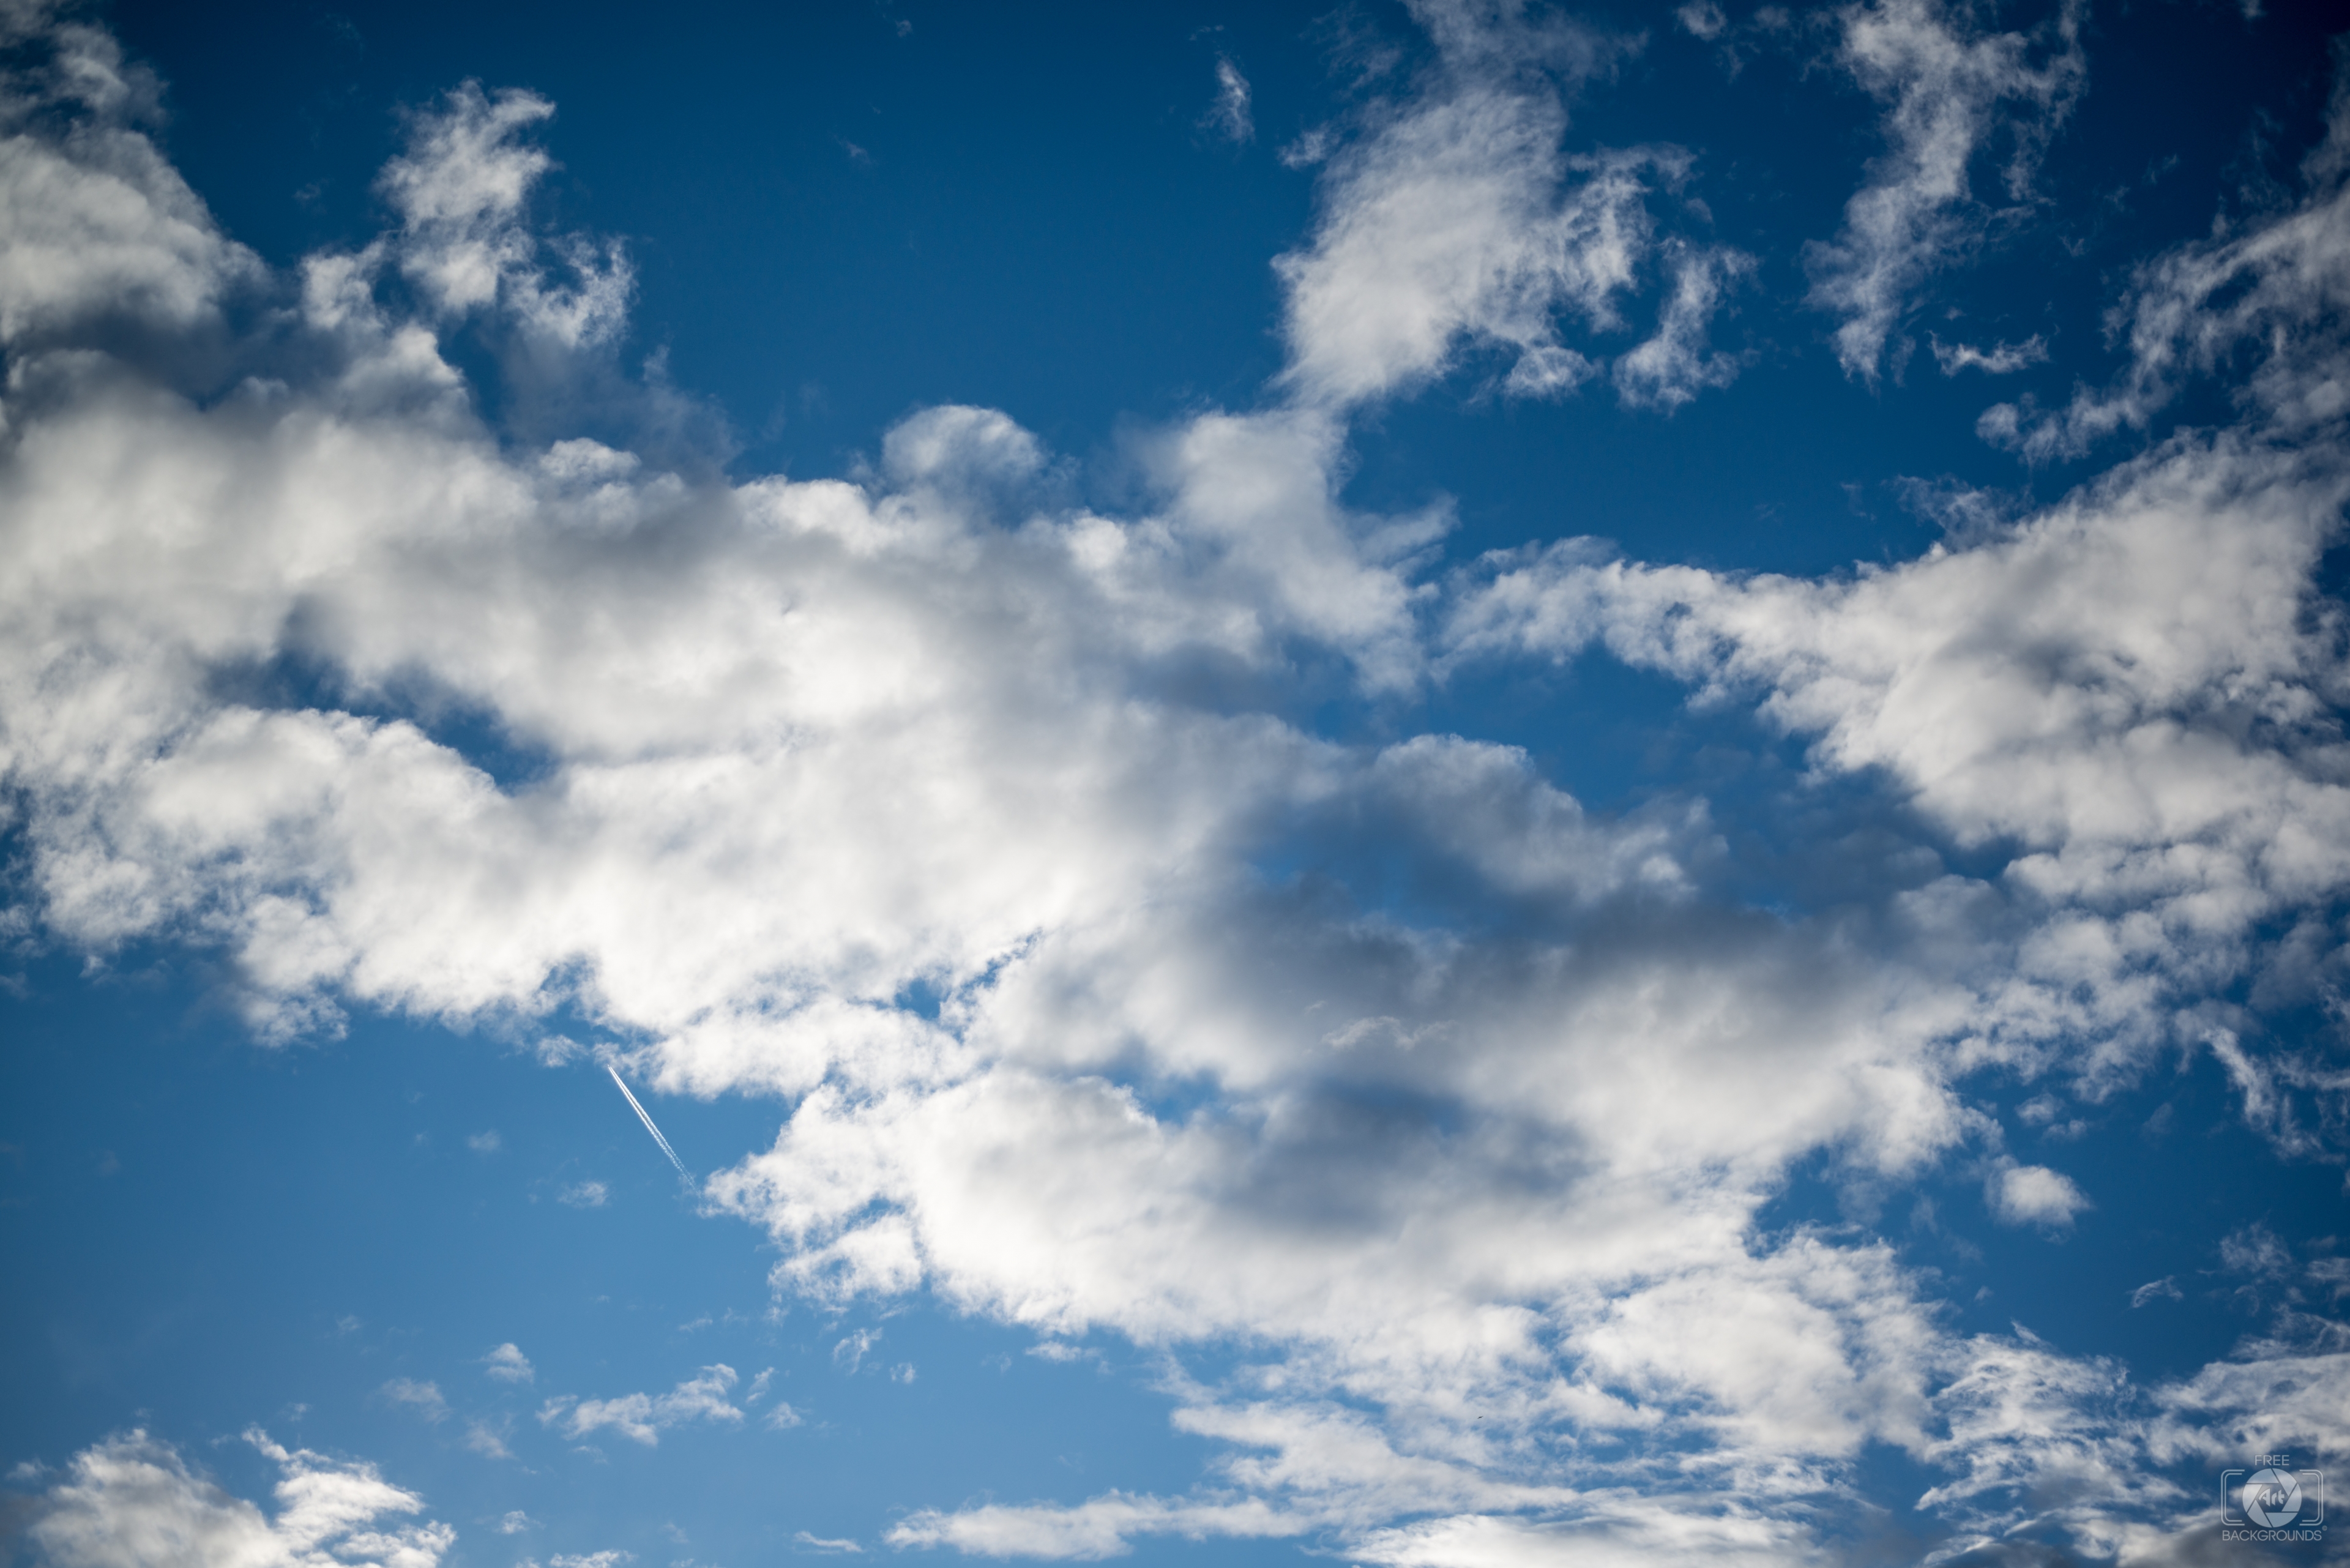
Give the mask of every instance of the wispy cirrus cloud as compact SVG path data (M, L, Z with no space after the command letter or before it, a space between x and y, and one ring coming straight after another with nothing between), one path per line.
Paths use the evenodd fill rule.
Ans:
M2086 57L2080 36L2084 7L2075 0L2062 0L2037 29L1992 33L1981 26L1979 8L1927 0L1871 0L1839 9L1837 61L1866 91L1887 104L1884 130L1887 144L1848 203L1839 235L1808 249L1812 304L1842 318L1832 340L1846 374L1876 383L1898 326L1932 274L1963 259L1983 242L1987 213L1974 194L1972 166L2004 131L2006 160L1997 177L2012 204L2030 202L2037 162L2086 84Z
M2120 431L2142 430L2192 381L2221 372L2241 356L2252 356L2252 369L2234 387L2236 402L2261 425L2292 440L2339 428L2350 370L2335 317L2350 272L2350 73L2343 72L2344 48L2336 44L2334 81L2323 140L2303 160L2300 199L2281 211L2256 211L2212 237L2187 243L2138 265L2114 317L2128 359L2106 388L2080 385L2064 409L2044 410L2030 400L1993 405L1978 421L1978 434L2035 462L2077 457Z
M1246 78L1230 57L1220 56L1216 63L1217 96L1201 122L1223 140L1239 146L1253 140L1255 132L1252 111L1252 89Z
M401 1377L387 1381L379 1391L381 1397L393 1404L412 1409L428 1422L436 1423L446 1419L450 1412L446 1400L435 1383Z

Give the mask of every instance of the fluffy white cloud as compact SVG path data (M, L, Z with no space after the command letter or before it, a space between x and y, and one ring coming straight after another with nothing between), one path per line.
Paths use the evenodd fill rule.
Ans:
M622 251L574 237L558 246L578 278L570 287L550 286L538 261L539 244L520 220L530 189L552 164L545 151L520 140L518 133L555 114L551 102L518 88L486 96L477 83L467 82L451 93L440 111L417 117L410 150L387 166L379 186L404 224L393 244L400 269L439 312L460 313L502 302L525 329L573 348L608 337L622 325L633 275Z
M369 1465L330 1461L307 1450L286 1450L255 1429L245 1437L281 1469L275 1517L192 1471L177 1450L138 1431L112 1438L75 1456L63 1473L36 1498L26 1535L42 1563L59 1568L148 1568L163 1562L195 1568L434 1568L456 1540L453 1529L438 1521L399 1522L424 1508L421 1497L385 1482Z
M1994 1214L2007 1222L2060 1228L2068 1227L2078 1214L2093 1205L2071 1179L2046 1167L2009 1164L1995 1169L1989 1181L1990 1205Z
M1318 141L1309 162L1330 157L1313 244L1276 261L1287 294L1288 388L1309 406L1341 407L1411 387L1447 371L1464 345L1505 351L1513 358L1503 389L1515 396L1559 396L1606 372L1606 364L1559 340L1562 312L1601 332L1625 327L1619 307L1659 248L1645 200L1653 185L1678 187L1690 174L1689 154L1670 147L1565 152L1566 92L1609 70L1637 41L1610 38L1562 20L1533 21L1518 7L1429 3L1415 9L1440 48L1428 90L1401 108L1381 108L1356 140L1333 155ZM1627 403L1670 408L1736 377L1736 358L1705 353L1705 330L1726 286L1750 265L1735 252L1674 242L1665 248L1672 281L1655 337L1617 360L1615 379Z
M1627 660L1671 671L1719 696L1752 691L1764 716L1814 740L1814 765L1842 773L1880 770L1960 845L2016 844L1995 883L1946 877L1919 888L1902 906L1928 947L1970 929L1982 1007L1970 1050L2020 1060L2101 1040L2074 1068L2091 1076L2162 1038L2206 1045L2231 1061L2235 1037L2192 1005L2221 984L2274 959L2251 941L2261 922L2322 908L2345 888L2350 797L2338 779L2327 709L2336 659L2324 621L2311 618L2316 563L2334 534L2346 477L2326 456L2225 435L2182 437L2035 516L1963 549L1938 546L1914 562L1823 582L1612 562L1575 543L1499 563L1492 582L1463 600L1451 635L1464 653L1508 649L1564 654L1596 641ZM1993 908L2030 920L2005 943L1989 939ZM2259 1070L2290 1093L2282 1061Z
M182 331L213 323L224 298L261 275L257 258L220 234L203 202L133 122L152 112L159 88L148 72L126 63L117 41L97 26L57 23L47 5L21 4L0 13L0 45L15 57L12 67L0 73L0 343L13 345L109 316ZM42 121L55 109L81 111L69 132L57 136Z
M1888 104L1884 128L1888 145L1848 204L1838 238L1811 249L1812 302L1843 318L1833 337L1846 375L1877 380L1889 339L1926 279L1981 244L1984 221L1972 195L1970 168L2001 129L2012 141L2002 179L2010 202L2028 202L2040 152L2067 115L2086 79L2079 0L2062 0L2039 36L1978 31L1978 8L1928 0L1873 0L1841 9L1839 61L1866 91Z

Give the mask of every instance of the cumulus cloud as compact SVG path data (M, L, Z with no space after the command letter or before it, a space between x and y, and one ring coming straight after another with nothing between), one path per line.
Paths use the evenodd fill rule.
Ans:
M1891 337L1931 274L1962 258L1982 241L1986 214L1974 197L1970 170L2001 130L2007 131L2009 157L1999 176L2010 202L2029 202L2040 153L2066 117L2086 81L2078 0L2064 0L2036 33L1980 31L1977 8L1929 0L1872 0L1839 10L1839 62L1866 92L1887 104L1883 130L1888 144L1849 203L1837 238L1810 247L1811 303L1841 317L1833 340L1846 374L1876 382Z
M722 1364L704 1367L699 1376L682 1382L665 1395L631 1394L609 1399L581 1399L568 1395L549 1399L538 1413L541 1423L567 1437L579 1439L607 1428L648 1447L658 1446L659 1431L693 1420L741 1424L744 1415L727 1397L738 1379L734 1370Z
M2315 576L2345 491L2329 449L2222 431L2178 438L2064 500L1907 561L1813 580L1627 562L1586 540L1432 571L1446 510L1373 515L1344 504L1347 408L1440 372L1463 342L1501 347L1536 391L1602 374L1557 334L1560 312L1608 327L1643 265L1672 275L1657 334L1607 370L1626 400L1669 409L1735 368L1705 335L1743 259L1650 233L1642 193L1685 166L1665 151L1568 158L1557 78L1603 70L1615 47L1514 12L1427 7L1437 74L1336 158L1314 239L1284 264L1292 361L1272 407L1199 410L1137 440L1137 498L1116 514L1080 504L1045 443L996 410L918 410L850 480L698 477L575 434L540 441L487 425L441 339L463 317L579 344L619 329L619 261L577 262L528 227L542 99L465 88L420 117L387 184L400 227L286 280L303 354L199 399L161 358L80 346L12 360L0 489L0 763L19 815L24 885L49 934L87 948L178 940L221 954L265 1039L331 1032L352 1006L529 1031L561 1007L631 1043L629 1066L669 1091L784 1096L778 1137L704 1189L775 1240L777 1292L837 1309L918 1291L1059 1340L1101 1329L1164 1353L1176 1421L1219 1456L1193 1492L910 1507L893 1540L1031 1555L1099 1555L1151 1533L1330 1539L1359 1561L1461 1564L1550 1554L1808 1560L1873 1447L1935 1469L1931 1507L1983 1538L2032 1522L2054 1475L2093 1477L2065 1530L2174 1529L2168 1494L2131 1467L2234 1427L2291 1376L2317 1379L2278 1423L2317 1419L2334 1351L2284 1346L2158 1390L2024 1335L1959 1336L1925 1277L1866 1231L1762 1224L1800 1160L1883 1185L1979 1158L2005 1210L2048 1231L2085 1210L2067 1178L2002 1158L1965 1090L1972 1075L2067 1075L2094 1096L2170 1046L2211 1054L2280 1147L2338 1148L2341 1075L2259 1037L2245 986L2289 980L2272 935L2342 895L2350 817L2330 717L2338 654ZM1378 708L1471 670L1605 654L1801 737L1816 775L1866 783L1910 813L1932 872L1869 891L1863 919L1759 904L1725 877L1714 807L1685 794L1613 815L1587 809L1518 747L1451 732L1332 740L1294 717L1333 689ZM733 1368L713 1365L666 1393L546 1400L540 1422L570 1439L743 1422ZM454 704L545 764L503 784L435 726ZM1181 1353L1204 1341L1245 1347L1211 1382L1191 1382ZM221 240L198 259L220 298L244 267ZM1847 39L1925 11L1849 12ZM181 213L126 219L168 252ZM1960 77L2022 47L1975 39ZM499 1346L489 1375L527 1381L522 1352ZM1674 1507L1627 1501L1668 1472ZM1998 868L1942 870L1956 847Z
M255 1429L245 1438L279 1467L275 1515L225 1491L191 1469L178 1450L137 1430L108 1439L75 1456L59 1477L36 1498L25 1535L41 1563L59 1568L147 1568L159 1563L265 1568L434 1568L455 1542L455 1531L441 1522L406 1523L400 1517L421 1512L422 1499L387 1482L369 1465L328 1460L307 1450L286 1450Z
M47 6L12 6L0 19L0 46L11 49L11 66L0 75L0 226L9 237L0 253L0 344L16 345L108 317L182 332L217 321L223 303L263 277L258 258L221 234L204 205L137 126L153 111L160 87L147 71L126 61L117 40L97 26L52 22ZM47 122L60 109L75 116L66 135L53 134Z
M2061 1229L2070 1226L2077 1214L2093 1206L2072 1179L2050 1168L2012 1164L1997 1168L1988 1186L1992 1211L2002 1220L2012 1224L2033 1224Z

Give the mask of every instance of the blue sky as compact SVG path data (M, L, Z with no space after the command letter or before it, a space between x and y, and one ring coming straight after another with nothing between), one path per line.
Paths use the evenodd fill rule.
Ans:
M0 1538L11 1563L727 1568L803 1556L1398 1564L2331 1562L2324 1536L2250 1541L2229 1471L2348 1463L2350 857L2341 516L2350 488L2350 103L2326 6L2210 4L1176 7L58 6L0 8Z

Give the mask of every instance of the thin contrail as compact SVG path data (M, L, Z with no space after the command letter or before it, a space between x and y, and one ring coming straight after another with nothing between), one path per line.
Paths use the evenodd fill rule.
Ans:
M608 1064L608 1073L665 1155L681 1176L690 1176L667 1140L641 1105L614 1068Z

